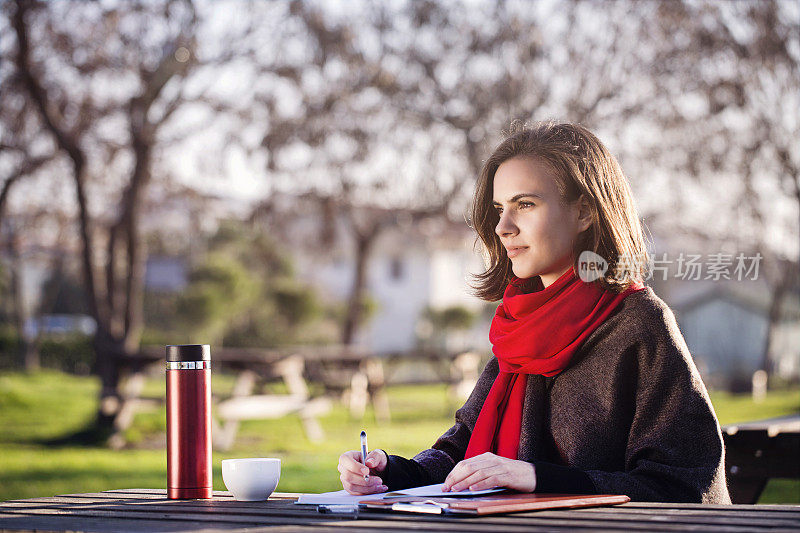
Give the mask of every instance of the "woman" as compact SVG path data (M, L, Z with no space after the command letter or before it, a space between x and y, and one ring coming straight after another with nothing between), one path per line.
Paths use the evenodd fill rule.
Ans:
M505 487L525 492L624 494L637 501L730 503L724 472L724 450L719 425L706 391L669 307L643 284L647 261L646 245L629 186L615 158L593 134L579 125L543 123L511 133L486 161L478 181L472 209L472 222L488 254L489 268L477 278L476 294L491 302L502 298L488 333L494 352L467 402L455 413L455 424L429 448L410 460L374 449L363 466L356 451L344 452L338 466L344 488L355 495L443 482L445 491ZM589 270L586 257L606 260L607 271Z

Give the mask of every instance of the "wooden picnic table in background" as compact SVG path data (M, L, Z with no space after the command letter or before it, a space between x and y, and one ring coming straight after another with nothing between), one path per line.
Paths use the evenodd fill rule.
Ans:
M234 444L241 420L278 418L293 413L300 415L307 438L320 442L325 436L317 418L331 408L332 399L343 399L355 419L363 417L368 404L372 403L378 421L389 421L390 411L386 390L386 368L401 360L423 362L432 368L434 379L449 384L453 395L464 399L477 381L481 356L475 352L447 353L424 351L384 354L376 354L357 347L339 345L303 346L278 349L212 348L212 370L232 373L236 376L230 397L223 399L214 398L215 404L212 433L216 449L227 450ZM126 376L120 388L122 405L115 432L110 441L113 448L124 445L123 432L130 426L137 411L159 405L163 397L145 398L142 393L147 376L162 374L165 354L162 346L142 347L138 354L121 358ZM288 393L282 394L259 394L265 383L282 380ZM323 389L322 394L312 395L310 383L319 383Z
M269 527L271 532L290 531L341 531L346 530L468 532L496 532L528 531L536 529L572 531L582 529L601 531L693 531L715 532L800 531L800 505L715 505L635 502L607 507L550 510L478 517L452 517L439 515L386 512L361 510L357 514L319 514L314 506L294 505L297 494L276 493L266 502L241 502L234 500L228 492L216 491L212 500L167 500L163 489L123 489L100 492L0 502L0 530L37 529L52 531L78 530L148 532L168 531L259 530Z
M789 478L800 479L800 414L783 417L728 425L721 427L726 450L726 470L729 490L733 503L756 503L768 480L774 478Z

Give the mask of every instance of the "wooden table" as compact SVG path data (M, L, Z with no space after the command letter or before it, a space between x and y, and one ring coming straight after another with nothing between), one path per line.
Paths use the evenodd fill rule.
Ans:
M247 529L253 531L269 528L273 531L404 531L500 531L504 533L534 530L569 530L588 529L608 531L711 531L748 532L756 530L800 531L800 505L728 505L629 503L620 506L531 512L473 518L360 511L358 516L319 514L313 506L299 506L292 503L297 494L277 493L266 502L237 502L226 492L215 491L213 500L165 500L165 491L156 489L122 489L98 493L63 495L55 497L0 502L0 530L35 529L54 531L75 530L98 531L199 531Z

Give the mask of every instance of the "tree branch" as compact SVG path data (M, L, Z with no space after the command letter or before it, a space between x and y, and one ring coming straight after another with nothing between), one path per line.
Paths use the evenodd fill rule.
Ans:
M5 208L11 188L17 181L23 177L31 174L44 164L52 159L52 155L45 157L25 157L20 168L19 168L4 180L0 194L0 224L4 217Z
M50 133L55 137L58 146L67 153L73 164L73 173L79 210L80 233L83 242L82 255L83 270L88 296L90 312L101 328L106 326L104 310L99 301L93 259L94 246L90 228L90 220L85 188L86 156L79 146L78 139L68 133L48 104L49 100L45 89L36 77L30 59L30 43L25 17L32 2L25 0L17 0L16 9L12 17L12 22L18 41L17 67L27 91L38 108L41 117Z

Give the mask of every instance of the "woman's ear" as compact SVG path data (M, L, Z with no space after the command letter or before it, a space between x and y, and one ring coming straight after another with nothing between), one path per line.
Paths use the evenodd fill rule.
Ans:
M594 216L591 204L584 194L578 199L578 206L579 210L578 215L579 232L583 232L591 226L594 219Z

